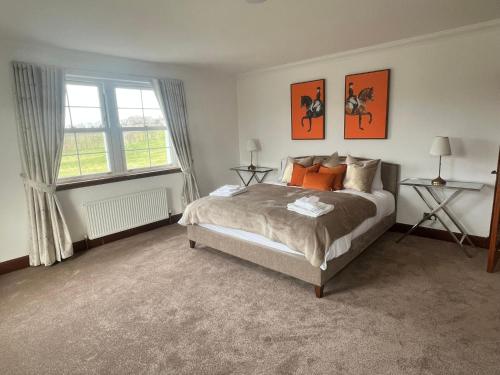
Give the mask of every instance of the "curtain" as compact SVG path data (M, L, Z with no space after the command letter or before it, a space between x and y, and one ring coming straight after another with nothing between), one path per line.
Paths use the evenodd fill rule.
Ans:
M55 193L56 183L60 165L64 136L64 100L65 96L64 73L60 68L13 62L12 66L17 116L18 141L22 164L22 177L24 181L28 210L30 231L29 252L30 265L35 266L42 264L47 266L71 256L73 252L71 237L59 202Z
M189 139L187 125L187 110L183 82L179 80L167 79L153 80L153 86L165 119L180 166L183 173L184 181L182 194L184 206L200 197L199 190L193 168L193 161Z

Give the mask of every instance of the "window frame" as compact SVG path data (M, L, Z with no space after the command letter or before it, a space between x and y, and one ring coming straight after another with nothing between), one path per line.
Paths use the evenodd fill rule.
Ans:
M143 89L154 90L150 82L91 77L66 74L65 87L69 84L97 86L99 93L100 106L103 128L65 128L63 133L87 133L104 132L108 159L109 172L89 174L61 178L57 178L57 185L63 187L62 190L84 186L90 186L104 183L180 172L178 161L171 142L170 133L167 126L161 127L121 127L119 120L115 89L120 88ZM157 130L163 130L167 132L167 151L173 163L167 165L143 168L127 169L123 133L130 130L138 131ZM72 103L68 103L70 108Z
M83 78L72 78L70 79L66 78L65 83L65 91L66 89L66 85L70 84L97 87L98 91L101 116L102 128L64 128L64 135L69 134L95 133L100 132L104 133L105 137L105 144L107 152L109 172L87 174L76 176L65 177L57 179L57 184L62 183L108 177L113 175L113 150L110 146L109 120L107 115L105 95L104 92L104 84L94 79L81 77ZM66 109L66 90L65 93L65 98L64 105ZM68 102L68 108L72 107L70 102ZM81 173L80 161L79 159L79 167ZM78 148L76 153L79 155Z
M119 119L119 109L128 109L126 108L119 108L116 98L116 89L145 89L154 91L151 84L143 83L119 82L115 82L112 91L113 100L110 101L114 107L112 111L116 116L116 125L118 128L120 133L120 148L123 160L123 167L124 173L140 173L150 171L154 171L178 167L178 163L171 142L170 133L166 125L164 126L153 126L133 127L121 127ZM168 136L167 139L167 146L166 148L173 163L162 166L139 168L127 169L126 156L123 133L129 131L148 131L150 130L157 130L166 131ZM148 146L148 151L152 150ZM164 119L164 120L166 124L166 119ZM143 106L142 110L144 110Z

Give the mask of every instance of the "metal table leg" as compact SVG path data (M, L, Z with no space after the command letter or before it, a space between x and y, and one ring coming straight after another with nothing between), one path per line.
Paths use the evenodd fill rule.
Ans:
M256 172L254 171L249 170L249 172L252 172L252 174L248 180L248 181L245 182L245 181L242 176L241 177L240 171L236 170L237 173L240 179L245 186L248 186L251 181L254 177L258 180L256 176Z
M255 178L258 183L262 183L265 178L269 172L264 172L261 178L259 179L258 175L256 174L255 173Z
M425 197L416 186L413 186L414 189L431 211L426 215L409 230L400 237L396 242L399 242L414 231L418 227L425 221L427 220L438 211L446 204L455 196L456 196L459 191L456 191L444 201L436 207L434 207L429 203ZM444 227L448 229L445 223L443 223L439 217L435 215L438 220L442 223ZM456 242L458 240L455 235Z
M470 246L475 247L474 243L473 243L465 229L458 220L451 212L446 206L443 206L443 210L456 227L458 228L462 235L460 242L462 244L464 240L467 240ZM438 204L442 203L440 198L432 188L426 187L426 188L429 193Z
M472 257L466 250L462 243L463 238L461 242L454 233L442 219L437 215L435 215L438 211L443 210L447 216L449 216L453 223L456 225L455 220L451 218L449 214L445 208L448 203L455 198L461 193L461 190L456 190L448 197L442 201L438 199L431 194L438 204L435 208L425 197L419 189L415 186L413 186L414 189L431 211L426 215L417 223L399 238L396 242L399 243L403 239L410 234L425 221L434 215L441 224L448 232L453 239L463 250L468 257Z

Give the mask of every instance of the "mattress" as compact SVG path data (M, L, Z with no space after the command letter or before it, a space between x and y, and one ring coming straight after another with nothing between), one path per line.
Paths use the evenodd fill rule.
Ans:
M348 193L361 196L373 202L376 206L376 215L367 219L351 232L340 238L334 241L326 253L325 258L320 267L323 271L327 269L327 262L346 253L350 248L352 240L363 234L379 222L385 217L391 215L395 210L395 202L393 194L388 191L382 190L378 190L371 193L364 193L349 189L345 189L337 192L342 193ZM299 256L306 258L302 253L295 249L290 248L282 243L273 241L261 235L241 230L210 224L200 224L201 227L226 235L265 246L274 250Z

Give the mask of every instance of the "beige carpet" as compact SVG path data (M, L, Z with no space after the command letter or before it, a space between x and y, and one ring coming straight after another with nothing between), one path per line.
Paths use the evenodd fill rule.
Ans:
M0 373L5 374L148 374L152 373L201 374L500 374L500 273L488 274L484 271L486 252L480 249L473 259L467 259L453 244L409 236L403 244L394 244L395 234L389 232L325 287L325 299L317 300L310 285L206 248L188 249L184 228L177 225L163 228L93 249L55 267L27 269L0 276Z

